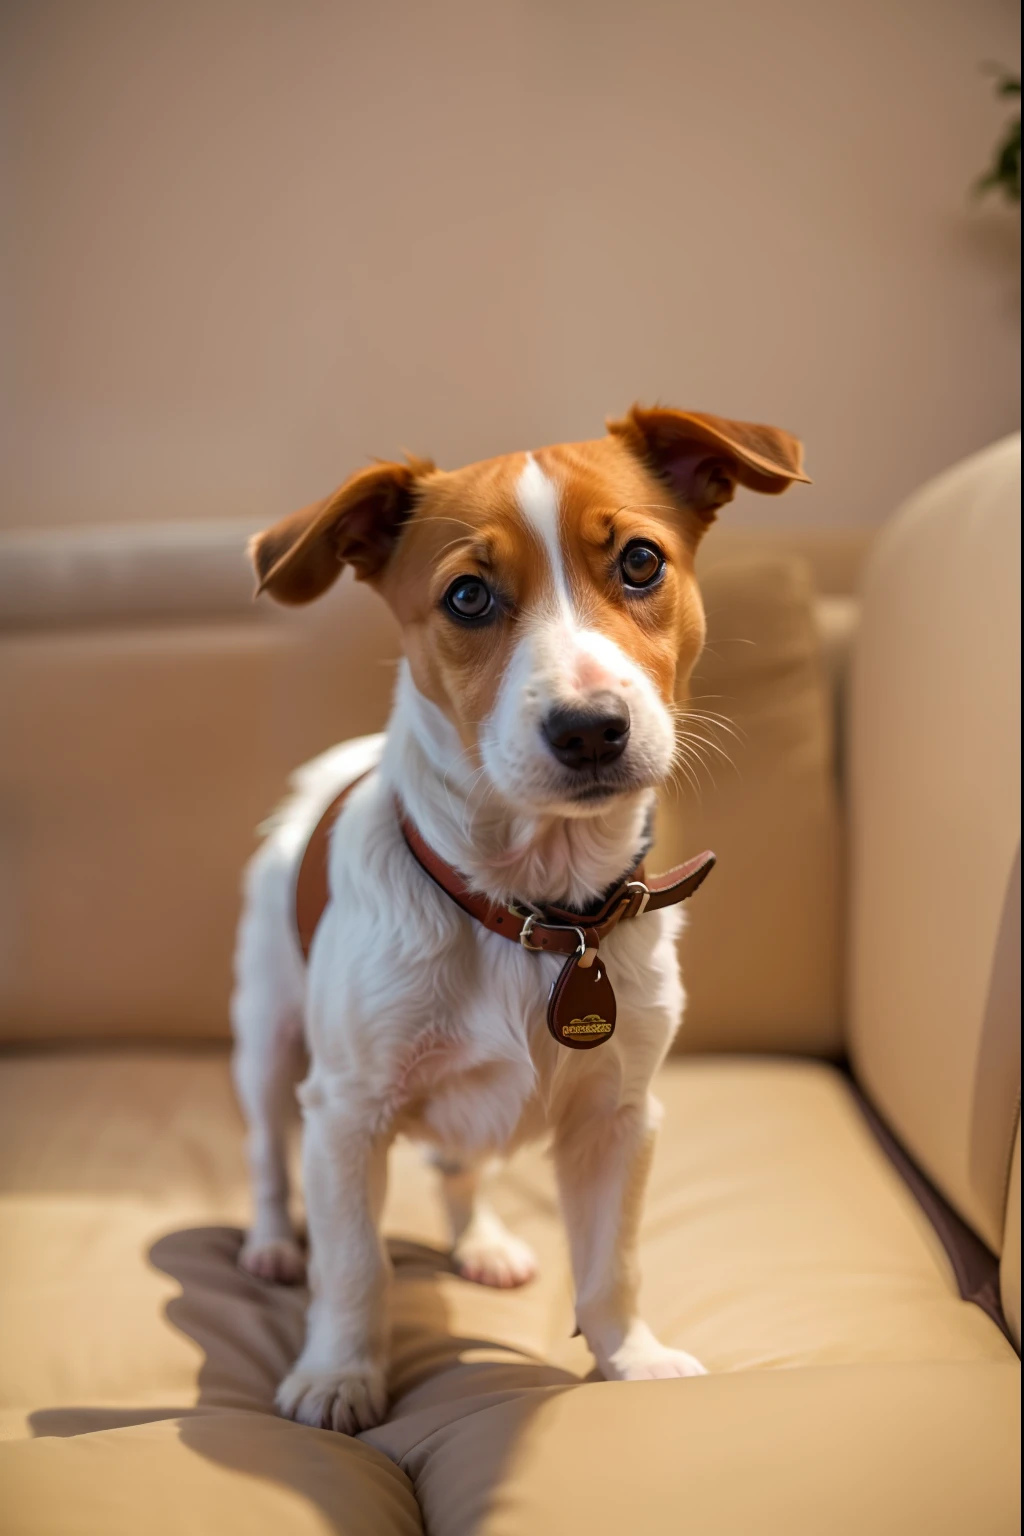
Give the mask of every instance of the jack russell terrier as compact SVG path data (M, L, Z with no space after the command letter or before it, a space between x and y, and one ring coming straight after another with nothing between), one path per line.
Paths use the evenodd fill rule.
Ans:
M405 651L386 735L344 743L302 768L248 870L233 1002L236 1082L247 1120L256 1215L239 1260L255 1276L288 1283L300 1280L305 1266L289 1213L284 1129L308 1049L308 1073L300 1086L312 1293L304 1350L276 1394L279 1411L306 1424L355 1433L380 1421L386 1407L388 1261L379 1230L389 1145L399 1132L426 1144L438 1166L457 1270L483 1285L516 1286L532 1278L535 1259L478 1196L481 1164L550 1133L574 1276L578 1325L605 1378L633 1380L702 1374L694 1357L661 1344L637 1314L637 1232L659 1113L650 1085L679 1027L684 1001L676 950L682 901L712 867L707 854L655 881L644 876L656 792L676 761L678 704L704 641L705 621L693 565L699 539L738 485L774 495L803 480L801 443L784 431L691 412L635 407L599 440L513 454L445 473L426 460L375 464L355 474L327 499L286 518L251 541L259 590L288 605L323 595L346 564L378 590L401 624Z

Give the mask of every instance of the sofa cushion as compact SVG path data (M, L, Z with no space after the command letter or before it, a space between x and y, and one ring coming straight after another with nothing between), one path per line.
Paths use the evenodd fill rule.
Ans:
M489 1291L456 1277L446 1256L429 1173L411 1146L396 1147L386 1216L396 1268L390 1420L355 1443L275 1418L273 1388L300 1345L305 1294L249 1278L235 1266L246 1202L240 1126L223 1053L149 1050L7 1057L0 1072L1 1426L8 1439L0 1463L12 1535L285 1529L385 1535L419 1530L414 1494L434 1532L568 1530L571 1506L599 1536L622 1530L624 1489L645 1533L678 1529L681 1509L711 1533L750 1530L764 1508L782 1532L855 1529L955 1531L972 1500L983 1530L1002 1530L1014 1499L1011 1408L1020 1380L1012 1347L980 1310L960 1300L943 1250L871 1134L843 1075L825 1064L704 1058L672 1063L659 1080L666 1116L648 1201L642 1251L647 1316L666 1340L695 1350L714 1372L708 1382L583 1386L593 1362L572 1329L572 1298L549 1164L535 1149L516 1157L494 1190L497 1208L540 1253L542 1277L518 1292Z
M247 1204L240 1123L223 1054L150 1051L7 1058L0 1073L0 1246L5 1256L0 1326L1 1421L8 1435L74 1434L194 1408L270 1412L274 1387L300 1346L303 1293L261 1284L234 1266ZM660 1078L666 1115L648 1199L643 1245L645 1312L666 1341L691 1349L716 1373L851 1363L1013 1359L1010 1344L979 1309L960 1300L948 1262L927 1222L880 1150L840 1072L820 1064L706 1058L673 1064ZM587 1375L593 1362L573 1330L572 1297L550 1166L537 1149L516 1157L494 1191L501 1213L540 1253L542 1277L518 1292L490 1291L457 1278L446 1257L432 1179L414 1147L396 1147L385 1225L397 1239L393 1393L407 1410L527 1381L547 1385Z
M902 1536L919 1530L933 1536L1014 1536L1019 1529L1020 1376L1015 1364L963 1363L839 1367L671 1382L542 1388L467 1401L458 1417L405 1434L401 1419L359 1441L252 1413L213 1411L66 1438L45 1438L0 1446L4 1536L217 1536L237 1531L249 1536L417 1536L425 1529L440 1536L617 1536L628 1530L658 1536L693 1530L704 1536L863 1536Z
M875 1364L706 1377L694 1380L549 1388L474 1400L458 1418L393 1422L362 1437L395 1457L413 1482L427 1529L448 1536L602 1536L677 1536L684 1531L706 1536L889 1536L1015 1535L1019 1528L1020 1373L1015 1362Z
M720 859L713 876L688 907L681 952L688 1004L678 1048L684 1051L767 1050L838 1056L841 1049L840 986L841 908L840 819L835 768L834 716L825 674L810 566L800 558L766 555L717 561L702 578L709 638L694 675L680 726L693 739L672 787L662 795L651 868L667 868L706 846Z
M169 1536L326 1536L422 1536L423 1526L416 1497L407 1476L384 1453L346 1437L308 1429L263 1415L231 1411L192 1414L65 1438L51 1437L0 1447L0 1485L3 1489L1 1522L5 1536Z

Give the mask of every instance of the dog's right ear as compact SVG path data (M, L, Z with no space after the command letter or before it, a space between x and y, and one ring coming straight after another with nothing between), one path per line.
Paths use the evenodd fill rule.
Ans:
M265 591L282 604L297 605L316 600L334 583L344 565L352 564L357 579L371 580L382 572L414 507L418 482L436 468L430 461L410 458L406 463L381 462L355 474L326 499L297 511L251 539L248 550L257 576L256 596Z

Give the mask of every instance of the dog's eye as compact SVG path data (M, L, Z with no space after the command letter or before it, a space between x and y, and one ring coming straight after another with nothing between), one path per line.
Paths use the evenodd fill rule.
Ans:
M664 572L665 564L664 556L656 546L639 541L628 546L620 557L619 564L623 579L627 587L638 589L648 588L654 585Z
M472 576L461 576L452 583L446 592L444 602L449 611L462 620L475 621L489 616L494 606L493 596L487 585L480 578Z

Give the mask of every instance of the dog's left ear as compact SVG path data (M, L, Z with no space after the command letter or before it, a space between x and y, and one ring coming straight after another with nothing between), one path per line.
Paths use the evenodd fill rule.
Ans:
M802 443L788 432L770 426L734 421L703 413L687 412L665 407L645 408L635 404L623 419L607 422L608 431L648 464L668 484L679 501L696 512L705 522L713 521L718 508L732 499L737 483L764 494L780 494L796 481L810 483L802 467Z

